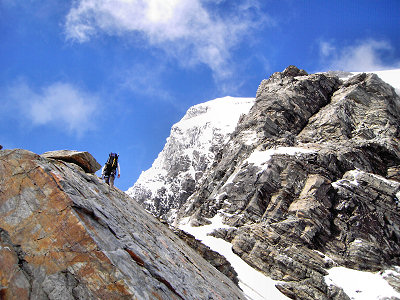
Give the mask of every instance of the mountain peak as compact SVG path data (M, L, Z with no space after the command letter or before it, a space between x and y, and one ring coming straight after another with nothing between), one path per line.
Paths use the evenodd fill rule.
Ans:
M135 185L126 192L141 204L155 216L167 219L172 223L175 217L175 213L192 193L196 185L213 161L235 128L240 116L246 113L254 103L254 98L243 98L226 97L215 99L189 108L186 114L179 122L172 126L171 133L164 148L155 161L150 169L142 173Z
M279 77L283 78L286 77L291 77L304 76L309 74L305 71L305 70L297 68L297 67L293 65L289 65L285 70L281 72L277 72L272 75L272 77L277 77L279 74Z
M400 99L393 88L377 75L369 73L352 74L336 72L309 74L292 65L282 72L278 72L261 82L252 106L242 114L238 113L237 123L229 128L235 128L226 139L207 139L202 141L202 150L213 146L216 150L208 161L198 155L187 155L198 151L203 129L212 127L213 119L206 128L193 122L184 130L176 130L185 133L185 143L168 144L171 150L163 154L163 174L160 186L164 188L155 198L150 194L143 195L142 202L157 203L161 216L173 213L176 225L200 237L210 248L217 247L221 238L232 246L225 253L236 262L239 257L265 275L275 280L270 289L277 289L291 299L349 299L353 291L334 283L338 280L335 270L380 272L376 279L384 282L388 287L386 297L399 296L400 274L395 267L399 265L400 215L399 197L400 185L400 153L399 149ZM263 299L243 268L239 265L233 265L238 274L239 286L254 299ZM195 171L188 177L188 170L199 161L203 161L201 175L197 177ZM183 190L187 193L177 202L163 200ZM204 119L200 124L208 123Z

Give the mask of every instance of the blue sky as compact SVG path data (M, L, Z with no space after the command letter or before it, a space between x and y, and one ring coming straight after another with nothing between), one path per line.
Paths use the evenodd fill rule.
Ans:
M254 97L260 81L292 64L311 72L335 69L359 71L400 68L400 0L375 1L269 0L83 0L68 1L48 0L0 0L0 144L7 148L24 148L39 154L51 150L68 149L89 151L103 165L110 151L119 152L122 176L115 184L124 190L133 185L142 170L148 169L164 145L172 125L181 119L190 106L219 97L228 96Z

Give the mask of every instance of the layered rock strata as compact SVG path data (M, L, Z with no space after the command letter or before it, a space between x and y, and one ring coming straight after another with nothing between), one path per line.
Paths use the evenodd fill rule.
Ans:
M74 163L46 158L25 150L1 150L0 158L0 299L195 299L245 299L240 290L225 276L214 268L165 226L149 214L124 193L116 189L110 189L94 175L86 172L79 166Z
M344 82L334 75L324 74L309 74L292 66L280 73L276 73L259 85L255 104L246 115L242 117L230 140L221 151L205 179L180 211L179 216L190 216L194 225L206 224L217 213L224 216L224 223L233 226L229 231L221 229L213 235L224 237L231 242L234 252L255 268L277 280L283 281L277 287L292 299L349 299L342 289L326 284L324 277L332 265L339 265L360 270L377 271L400 265L400 185L399 180L400 156L400 99L392 87L382 81L374 74L359 74Z

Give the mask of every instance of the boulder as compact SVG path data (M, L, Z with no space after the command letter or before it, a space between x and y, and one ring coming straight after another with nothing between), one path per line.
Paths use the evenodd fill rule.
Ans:
M41 155L42 157L54 159L76 164L81 167L87 173L94 173L99 170L100 170L101 166L96 160L90 153L85 151L63 150L54 151L46 152Z

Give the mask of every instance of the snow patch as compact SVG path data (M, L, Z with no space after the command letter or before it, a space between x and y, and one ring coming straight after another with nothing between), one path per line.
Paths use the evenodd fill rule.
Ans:
M244 141L243 141L245 145L251 146L252 145L258 141L258 137L256 132L255 131L247 130L248 131L243 131L242 133Z
M352 299L358 300L369 300L384 299L392 297L400 298L400 294L394 290L384 278L391 274L393 271L389 271L374 273L355 270L342 267L335 267L328 270L329 274L325 278L326 285L334 285L343 288L344 292ZM397 275L400 275L396 272Z
M268 163L269 161L272 157L274 155L284 154L289 155L296 155L300 153L311 153L315 152L315 150L296 147L280 147L276 149L270 149L263 151L255 151L244 161L245 163L254 164L254 165L259 167L262 171L266 169L268 167Z
M365 174L368 176L373 177L393 188L400 188L400 184L394 180L390 180L382 176L375 174L371 173L367 173L356 169L347 172L346 175L353 178L353 180L350 180L346 178L345 179L341 179L337 181L332 183L333 188L337 188L341 185L347 185L345 184L357 186L359 185L359 180L358 180L361 174ZM399 191L396 195L397 199L400 199L399 196L400 196Z
M400 186L398 182L393 180L391 180L379 175L371 173L368 173L369 175L378 179L382 181L388 185L393 187Z
M233 173L229 177L221 189L222 189L229 184L232 184L236 176L243 170L243 166L247 164L252 164L260 169L258 173L262 173L264 171L268 168L268 164L272 156L281 154L292 155L296 155L300 153L314 153L316 150L296 147L280 147L276 149L270 149L262 151L256 150L251 153L249 157L236 167Z
M317 253L323 257L324 261L330 265L336 265L335 261L331 258L323 253L317 250L312 250Z
M7 246L3 246L5 247L0 246L0 250L5 249L6 249L11 252L12 252L10 248Z
M232 184L234 179L241 170L242 163L241 165L240 163L240 165L236 167L234 172L233 172L225 183L222 187L221 189L223 190L223 188L229 184Z
M358 180L357 182L357 178L361 173L361 171L355 169L355 170L348 171L348 173L345 173L351 175L353 178L353 180L343 179L333 182L331 184L335 189L339 188L339 186L348 184L356 186L360 185L359 184Z
M221 239L206 235L217 229L222 228L230 228L230 227L222 223L222 214L218 214L211 219L208 219L212 222L211 224L199 227L192 227L189 223L189 217L182 219L179 228L191 234L208 246L213 250L224 256L231 264L238 274L239 284L244 293L249 300L259 300L272 299L277 300L290 299L278 291L275 285L280 282L275 281L256 270L251 267L232 251L232 244Z
M394 269L396 270L385 270L382 274L383 277L386 278L390 276L396 276L400 277L400 267L398 266L394 266Z

